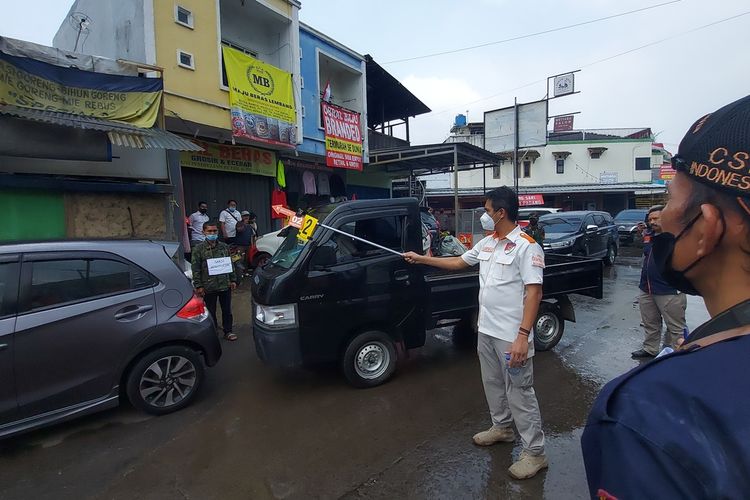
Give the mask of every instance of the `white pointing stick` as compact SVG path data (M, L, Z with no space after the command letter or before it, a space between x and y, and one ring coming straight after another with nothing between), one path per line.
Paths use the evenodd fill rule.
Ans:
M381 249L399 256L399 257L403 257L403 253L394 250L375 243L359 237L355 236L351 234L334 228L323 224L317 224L321 227L325 228L353 239L375 247Z

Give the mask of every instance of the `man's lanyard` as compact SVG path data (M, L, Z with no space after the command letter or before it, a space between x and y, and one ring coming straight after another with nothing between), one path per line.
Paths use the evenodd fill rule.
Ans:
M690 351L706 347L723 341L745 336L750 335L750 325L745 325L736 328L719 332L694 340L682 345L678 350L681 351Z
M736 305L713 318L708 322L694 330L687 339L689 344L691 344L701 339L731 330L750 325L750 299Z

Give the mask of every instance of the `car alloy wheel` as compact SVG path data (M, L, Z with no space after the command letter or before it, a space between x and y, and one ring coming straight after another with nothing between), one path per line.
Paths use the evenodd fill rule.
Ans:
M144 371L139 384L139 391L142 398L148 405L160 408L167 408L180 403L184 399L190 396L195 387L197 379L197 372L192 362L183 356L167 356L155 361Z

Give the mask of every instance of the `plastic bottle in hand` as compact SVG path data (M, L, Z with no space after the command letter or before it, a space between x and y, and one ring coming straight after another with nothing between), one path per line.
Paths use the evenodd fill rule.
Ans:
M510 352L506 352L504 353L505 357L507 370L509 374L511 377L518 376L521 372L521 368L519 367L511 367L510 363L511 357L511 356Z

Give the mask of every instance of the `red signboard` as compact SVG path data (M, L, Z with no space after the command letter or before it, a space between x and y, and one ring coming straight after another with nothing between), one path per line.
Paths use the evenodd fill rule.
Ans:
M672 180L675 176L676 172L669 163L665 163L660 166L660 170L659 177L662 180Z
M544 203L543 195L539 194L531 194L529 195L519 195L518 197L520 206L528 206L543 205Z
M465 246L470 249L473 248L473 237L472 233L458 233L458 240Z
M328 103L324 101L321 104L325 132L326 166L362 171L363 167L363 156L362 135L360 123L360 114Z
M553 132L557 132L572 131L574 122L574 115L566 115L564 116L558 116L554 117L554 121Z

